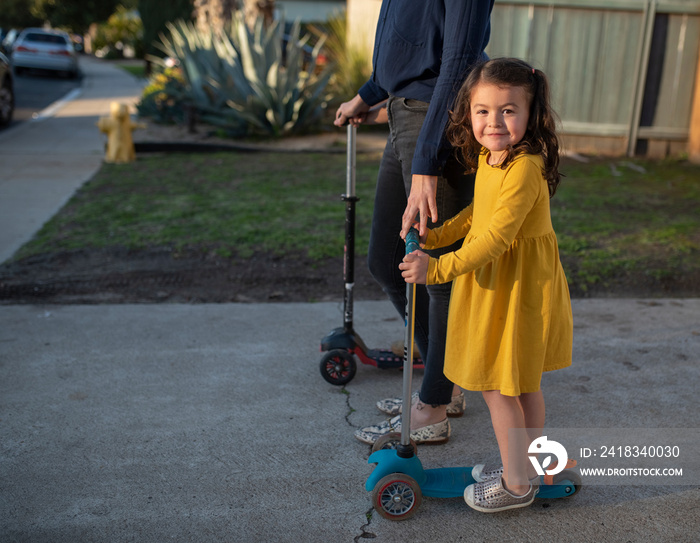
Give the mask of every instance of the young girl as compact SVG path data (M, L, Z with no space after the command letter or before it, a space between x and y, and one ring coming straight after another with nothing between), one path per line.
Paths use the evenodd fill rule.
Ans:
M503 467L487 468L482 464L475 466L472 474L477 483L466 487L465 500L470 507L487 513L531 505L537 492L539 479L527 456L527 445L541 434L544 423L545 407L540 385L542 372L563 368L571 364L573 327L569 291L558 253L557 240L551 224L549 201L559 184L558 145L553 114L549 102L549 86L545 75L519 59L492 59L476 67L466 79L456 99L447 132L451 142L461 151L469 170L478 169L473 203L439 228L429 231L421 242L425 248L443 247L465 237L462 247L435 260L419 250L407 255L400 267L406 282L434 284L454 281L450 303L444 373L454 383L468 390L481 391L489 409Z

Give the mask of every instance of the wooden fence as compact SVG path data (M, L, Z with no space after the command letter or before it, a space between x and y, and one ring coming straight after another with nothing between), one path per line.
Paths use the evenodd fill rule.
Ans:
M551 79L554 105L562 121L562 135L567 149L578 152L617 155L644 155L658 157L687 152L690 130L700 133L700 127L690 127L700 40L700 0L496 0L492 18L491 38L487 51L490 56L513 56L525 59L546 72ZM374 28L380 0L348 0L348 16L350 37L362 35L370 48L374 35L367 29Z
M700 35L700 2L677 0L497 0L492 17L492 36L487 52L492 56L516 56L530 61L545 71L552 81L555 108L560 116L567 146L575 151L614 154L664 156L684 151L688 140Z

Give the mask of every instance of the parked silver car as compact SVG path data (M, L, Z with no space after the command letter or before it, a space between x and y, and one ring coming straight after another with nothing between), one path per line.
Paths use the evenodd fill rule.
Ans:
M12 62L15 73L19 74L26 69L39 69L57 71L65 73L74 78L78 75L78 60L70 37L67 33L62 31L37 28L29 28L22 31L13 44L12 55Z
M10 123L12 119L15 104L12 72L7 58L0 52L0 127L4 127Z

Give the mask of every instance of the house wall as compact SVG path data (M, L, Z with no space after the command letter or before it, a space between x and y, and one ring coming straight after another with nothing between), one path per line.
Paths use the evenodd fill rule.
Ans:
M348 36L349 43L353 46L364 49L366 52L368 61L371 65L372 52L374 45L375 32L382 0L347 0L347 14Z
M335 12L345 9L347 3L343 0L276 0L277 9L284 12L285 19L292 22L298 18L303 22L321 22L325 21Z

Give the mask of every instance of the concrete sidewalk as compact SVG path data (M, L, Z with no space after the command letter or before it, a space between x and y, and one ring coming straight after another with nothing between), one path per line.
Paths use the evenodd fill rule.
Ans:
M99 117L109 115L111 101L118 101L133 105L140 97L143 83L114 65L81 55L80 62L84 76L80 92L72 95L68 101L60 101L47 109L38 119L20 124L0 133L0 256L0 262L5 261L39 229L72 195L76 189L93 176L102 163L106 136L100 133L96 125Z
M459 499L426 498L414 518L404 522L387 521L374 512L364 484L373 467L367 464L369 447L354 440L353 429L382 420L374 402L401 392L401 373L359 365L357 376L343 389L328 385L319 374L319 340L342 321L342 307L336 303L288 304L0 306L0 542L58 543L131 541L226 542L348 542L372 539L381 542L531 541L536 542L692 542L700 531L700 473L688 471L672 486L660 486L651 478L633 487L617 485L587 486L570 499L537 500L531 508L491 516L472 511ZM642 441L646 428L690 428L691 439L698 441L700 362L700 299L654 300L574 300L575 334L573 367L544 376L548 428L636 428ZM100 166L104 144L95 126L97 118L108 113L110 101L136 99L140 83L113 66L86 57L84 92L51 117L0 134L0 261L14 253ZM420 447L418 455L426 468L472 465L498 454L487 410L479 394L467 392L467 414L452 422L452 438L444 446ZM403 337L403 322L388 302L360 302L355 305L356 328L370 346L383 347ZM697 448L681 451L684 459L700 455Z
M374 404L379 398L401 392L401 373L362 365L344 391L326 383L319 374L319 339L343 318L337 303L311 304L135 305L111 306L0 306L0 433L2 437L0 523L0 540L59 543L132 541L231 542L350 542L368 538L383 542L429 541L646 542L695 542L700 531L698 473L686 475L677 486L655 486L648 480L635 487L589 486L569 499L539 500L529 509L493 515L471 511L460 499L426 499L415 517L405 522L389 522L373 512L364 484L372 468L367 463L369 447L354 440L353 429L382 419ZM549 427L592 428L697 428L700 337L700 300L578 300L574 302L576 325L573 367L544 376ZM445 446L419 447L419 457L426 468L472 465L498 454L487 411L479 393L467 393L468 413L452 422L453 436ZM402 323L387 302L363 302L356 304L356 321L368 345L382 345L402 335ZM683 455L698 455L698 450L682 450Z

